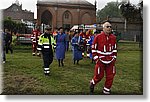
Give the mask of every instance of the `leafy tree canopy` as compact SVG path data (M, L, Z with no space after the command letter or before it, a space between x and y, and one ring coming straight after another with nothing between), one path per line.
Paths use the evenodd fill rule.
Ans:
M122 3L120 6L121 13L123 17L127 19L127 21L131 22L132 20L132 22L135 21L141 21L142 20L141 16L142 18L141 13L141 9L142 11L141 7L143 6L139 7L128 2L129 3Z
M5 30L6 28L10 30L10 31L15 33L18 32L24 32L21 30L25 29L25 24L18 22L13 21L11 18L12 17L6 17L8 18L4 18L3 22L3 26Z
M97 11L97 21L99 22L104 19L105 19L109 16L110 17L121 17L121 15L120 11L118 7L119 6L118 2L111 2L107 3L107 5L102 9Z

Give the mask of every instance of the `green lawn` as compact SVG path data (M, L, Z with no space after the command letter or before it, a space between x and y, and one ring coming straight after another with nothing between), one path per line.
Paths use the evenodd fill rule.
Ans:
M74 65L72 61L72 51L66 52L65 66L63 67L58 67L58 64L55 58L54 60L50 67L51 69L51 76L47 77L44 76L42 67L43 65L42 59L40 57L34 56L31 55L31 47L29 46L24 45L22 46L16 46L14 52L14 54L7 54L7 61L4 65L4 87L2 95L3 94L38 94L63 95L61 94L68 95L88 95L89 93L89 82L93 76L94 72L94 64L92 64L90 59L85 58L81 60L79 65ZM138 43L129 42L127 43L123 42L125 43L119 43L118 46L118 55L116 65L117 71L112 88L112 94L117 95L142 95L143 93L143 79L142 54L142 50L139 49L139 47ZM101 93L105 79L105 77L101 82L96 85L94 94L99 95L101 95Z

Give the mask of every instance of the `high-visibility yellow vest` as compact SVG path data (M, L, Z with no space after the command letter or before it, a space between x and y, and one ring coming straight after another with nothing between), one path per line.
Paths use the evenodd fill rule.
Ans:
M38 46L37 50L42 51L44 49L49 49L51 45L52 47L52 49L53 51L56 46L56 42L51 34L47 34L43 33L45 34L40 35L38 42ZM50 41L51 41L51 42L50 43Z

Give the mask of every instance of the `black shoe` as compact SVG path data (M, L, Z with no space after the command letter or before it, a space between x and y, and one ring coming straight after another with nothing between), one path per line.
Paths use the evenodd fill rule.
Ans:
M62 68L64 65L64 63L62 63Z
M61 63L62 67L64 66L63 59L61 59Z
M90 95L93 95L94 91L94 84L90 82Z
M60 60L58 60L58 64L60 68Z
M111 91L110 91L103 89L102 94L105 95L110 95L111 93Z
M79 60L77 60L77 65L79 65Z
M49 73L45 73L44 72L45 76L50 76L50 74Z
M35 56L35 53L32 53L32 56Z

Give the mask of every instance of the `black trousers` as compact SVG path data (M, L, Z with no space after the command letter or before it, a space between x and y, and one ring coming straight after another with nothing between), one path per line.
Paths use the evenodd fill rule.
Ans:
M6 46L6 52L8 55L8 51L9 49L12 54L13 52L13 50L10 43L7 43Z
M53 53L47 52L42 51L44 52L42 52L44 65L45 68L49 68L49 66L53 61Z
M3 51L2 52L3 61L6 61L6 57L5 50L5 46L2 46Z

